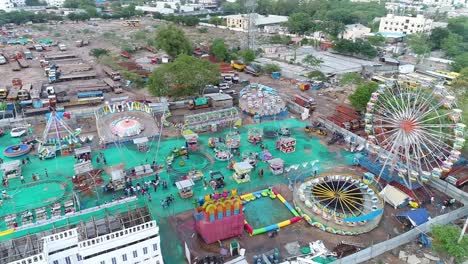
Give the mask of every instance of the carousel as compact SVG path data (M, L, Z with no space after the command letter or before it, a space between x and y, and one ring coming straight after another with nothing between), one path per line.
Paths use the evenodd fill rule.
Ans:
M344 235L353 235L368 232L377 226L382 216L383 212L384 204L373 184L372 180L367 179L365 184L362 180L361 176L349 174L334 174L333 173L319 176L304 182L299 185L294 195L296 204L304 216L310 224L323 230L332 233Z
M255 144L262 141L263 134L263 130L258 128L250 128L248 131L248 142Z
M244 114L250 115L256 119L260 120L281 118L287 116L287 110L285 101L281 97L277 90L261 84L250 84L242 89L240 92L239 106Z
M240 146L240 142L241 138L240 134L236 131L232 131L232 132L227 133L225 142L226 146L230 149L238 149Z
M218 143L214 149L215 155L215 159L219 161L226 161L230 160L233 156L229 148L223 143Z

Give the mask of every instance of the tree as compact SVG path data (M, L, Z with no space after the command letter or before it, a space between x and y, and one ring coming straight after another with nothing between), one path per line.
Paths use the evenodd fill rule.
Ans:
M377 56L378 53L375 47L373 46L367 41L361 39L357 39L357 40L353 42L353 41L345 39L342 39L335 41L333 49L337 52L340 53L347 55L361 55L369 58L373 58Z
M191 96L201 94L206 85L218 83L220 74L217 65L213 64L206 60L202 60L188 55L183 54L178 57L171 63L162 65L161 67L156 68L150 76L148 82L149 91L155 96Z
M418 57L423 57L431 51L431 48L429 39L428 35L427 35L423 33L416 33L410 35L407 40L410 48Z
M320 81L324 81L323 82L327 80L326 76L325 75L325 74L320 71L316 70L315 70L311 72L310 71L307 75L307 78L314 80Z
M435 49L441 49L442 43L443 40L448 37L450 32L448 29L444 28L437 27L437 28L432 29L430 39L432 48Z
M361 84L359 84L354 93L349 96L349 99L353 107L357 109L357 110L361 110L365 109L367 104L370 99L372 93L376 91L378 87L378 84L374 82L366 82Z
M84 21L90 19L90 15L87 14L89 13L71 13L67 15L67 17L68 19L74 21Z
M213 16L215 17L211 17L209 20L209 23L215 25L216 27L223 24L224 21L223 18L217 17L219 16Z
M95 48L97 49L92 49L90 53L92 56L98 58L104 55L108 55L109 53L110 52L106 49Z
M457 262L461 262L468 257L468 236L464 235L458 244L458 240L462 229L455 225L435 225L431 227L431 232L434 239L433 243L433 247L436 251L444 253L455 258Z
M167 26L159 27L156 36L156 41L158 48L163 49L169 56L176 57L181 54L192 54L192 48L190 42L181 29L172 25Z
M290 16L287 23L286 24L288 28L288 30L292 33L296 33L302 35L306 32L309 31L311 24L311 18L308 14L304 13L295 13Z
M144 81L142 77L142 76L137 73L126 70L121 70L123 77L127 80L131 81L133 86L136 88L143 88L144 86Z
M379 34L377 34L373 36L369 36L367 39L370 44L374 46L382 46L385 42L385 37Z
M63 4L63 7L68 8L79 8L83 6L95 6L95 1L93 0L65 0Z
M339 81L341 86L342 86L350 84L359 84L363 82L363 79L359 73L353 72L349 72L351 73L346 73L342 75Z
M243 62L246 64L249 64L255 60L256 56L254 51L249 49L244 50L240 51L239 55L243 58Z
M280 72L281 70L280 66L274 63L268 63L270 64L266 64L262 66L262 72L269 74L270 74L274 72Z
M457 34L463 37L464 41L467 42L468 40L468 17L466 16L462 16L460 17L449 19L449 20L447 28L450 32Z
M222 61L226 61L226 60L228 56L228 48L223 39L219 38L218 38L213 41L211 46L210 49L210 54L214 56L217 60Z
M268 41L271 44L279 44L286 45L290 43L291 41L291 37L289 36L274 35L270 37Z
M456 56L453 60L455 62L451 64L452 69L457 72L461 71L464 68L468 67L468 52L465 52L460 55Z
M441 46L442 50L444 50L448 56L453 57L461 54L464 50L464 48L463 37L453 33L449 33L449 34L446 38L442 40Z
M323 64L323 60L314 56L310 54L309 53L302 61L302 63L304 63L314 68L315 68L319 67L322 62Z

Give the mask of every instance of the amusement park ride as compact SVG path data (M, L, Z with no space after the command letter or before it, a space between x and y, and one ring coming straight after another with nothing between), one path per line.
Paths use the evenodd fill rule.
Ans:
M365 117L365 130L368 135L367 148L370 154L371 158L382 165L373 172L387 181L394 180L391 175L397 174L396 180L410 189L428 181L431 177L438 178L450 171L453 165L460 157L460 151L465 143L464 132L466 125L461 122L462 111L456 107L455 97L451 95L441 86L413 88L397 84L396 86L388 86L382 85L377 91L373 93L367 105Z
M51 111L47 118L47 122L46 127L41 138L37 139L39 143L38 148L39 159L45 159L54 158L57 154L58 151L62 154L70 154L73 149L76 147L82 146L78 137L77 136L81 133L81 129L72 130L63 120L65 118L70 118L70 113L57 113L55 109L51 107L50 109Z

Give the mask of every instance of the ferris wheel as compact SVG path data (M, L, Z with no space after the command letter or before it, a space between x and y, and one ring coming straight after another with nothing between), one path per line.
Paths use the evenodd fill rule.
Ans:
M407 187L411 187L414 182L426 182L432 177L439 178L442 174L450 171L454 162L459 159L461 150L464 144L464 132L465 126L461 121L462 111L456 107L455 97L449 94L443 86L427 87L416 87L395 85L380 85L378 90L372 94L371 98L367 105L365 117L365 130L368 135L367 149L382 166L378 178L385 174L399 175Z

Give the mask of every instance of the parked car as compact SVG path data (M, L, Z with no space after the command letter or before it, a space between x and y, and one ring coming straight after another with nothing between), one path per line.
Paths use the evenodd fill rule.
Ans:
M225 90L230 88L230 85L227 83L225 82L223 82L219 84L219 88L222 90Z

